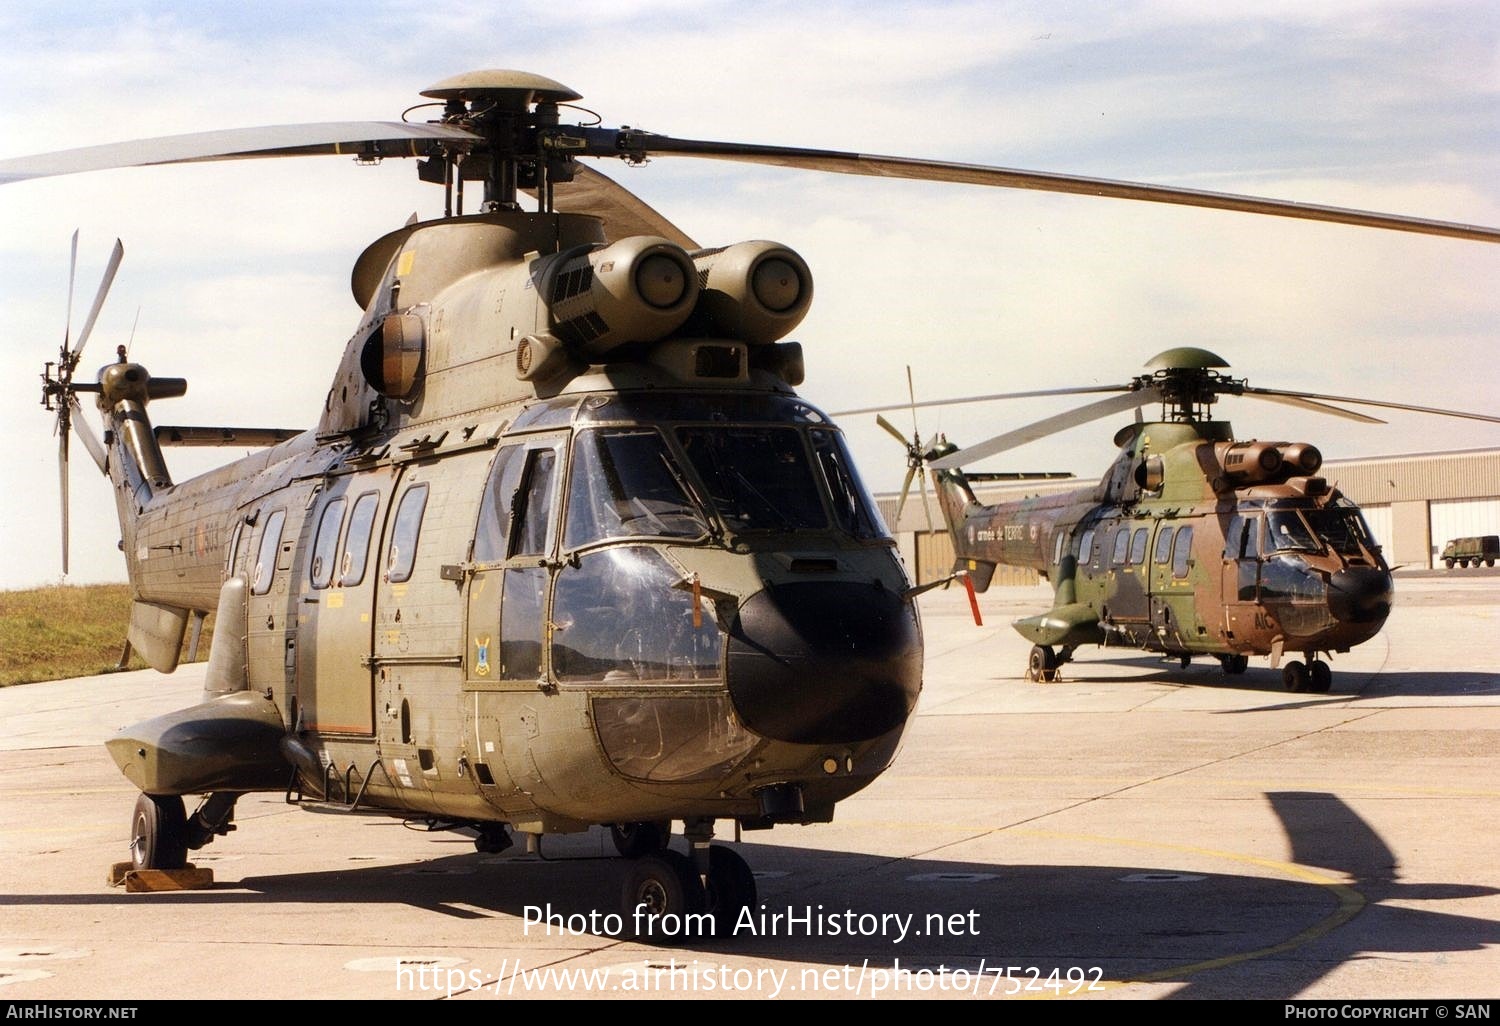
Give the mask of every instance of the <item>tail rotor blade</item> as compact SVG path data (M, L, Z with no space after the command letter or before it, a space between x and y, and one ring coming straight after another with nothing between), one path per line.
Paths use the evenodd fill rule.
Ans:
M909 444L907 438L892 424L883 416L877 415L876 419L879 426L881 427L895 438L905 447Z
M935 529L928 500L928 494L926 474L924 473L920 475L919 487L923 510L929 534L934 533Z
M70 352L72 359L76 361L93 329L123 257L123 243L117 239L101 282L88 318Z
M909 492L910 487L918 469L913 465L908 470L905 476L899 499L895 517L896 525L900 524L902 514Z

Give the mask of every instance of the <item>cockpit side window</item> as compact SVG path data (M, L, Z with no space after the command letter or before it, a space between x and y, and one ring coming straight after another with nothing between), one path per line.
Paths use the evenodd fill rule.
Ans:
M500 562L506 557L506 546L510 525L510 516L524 461L516 457L523 447L518 444L503 446L496 455L487 481L475 534L475 541L471 558L477 563Z
M820 469L831 500L835 519L845 531L859 539L871 539L887 537L888 531L876 507L859 479L841 436L836 432L824 430L813 430L809 432Z
M551 448L532 450L527 455L523 480L511 518L512 530L509 556L539 556L545 554L552 492L552 482L557 452Z
M648 536L695 539L706 535L707 522L690 497L682 473L668 449L664 438L653 428L585 429L576 436L570 472L567 522L563 547L571 550L593 542L617 537Z

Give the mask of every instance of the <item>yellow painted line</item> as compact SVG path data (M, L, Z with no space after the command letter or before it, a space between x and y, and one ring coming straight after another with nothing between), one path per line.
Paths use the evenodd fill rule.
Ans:
M133 794L138 793L137 789L130 787L85 788L75 788L64 787L60 788L17 791L0 791L0 797L33 797L59 795L106 794L128 793Z
M887 774L890 780L941 783L984 781L999 783L1057 783L1133 784L1144 786L1179 779L1190 779L1195 783L1238 787L1260 791L1279 791L1294 790L1326 793L1330 791L1330 781L1307 782L1297 781L1263 781L1197 776L1190 770L1158 778L1092 776L964 775L903 775L896 771ZM1340 792L1355 791L1376 795L1386 793L1419 795L1425 797L1465 797L1500 798L1500 790L1462 789L1389 785L1351 781L1338 781L1336 785Z
M1141 983L1177 981L1194 974L1288 952L1329 934L1355 917L1367 904L1365 897L1349 884L1311 868L1280 860L1211 848L1097 835L997 826L986 829L978 827L987 834L1005 834L1042 839L1080 841L1085 843L1187 853L1266 869L1324 889L1336 900L1336 908L1330 914L1284 941L1252 950L1160 970L1123 980L1100 981L1106 987L1118 987ZM976 823L896 822L845 818L841 824L917 830L950 829L974 832ZM1036 996L1045 999L1080 995L1053 994Z
M1326 890L1338 900L1336 909L1323 919L1282 942L1251 950L1145 974L1123 981L1107 981L1114 986L1175 980L1204 971L1220 968L1287 952L1325 936L1354 918L1367 904L1365 897L1353 887L1337 879L1301 865L1262 857L1195 846L1038 830L1019 829L1011 832L1033 837L1183 852L1249 865L1275 871Z

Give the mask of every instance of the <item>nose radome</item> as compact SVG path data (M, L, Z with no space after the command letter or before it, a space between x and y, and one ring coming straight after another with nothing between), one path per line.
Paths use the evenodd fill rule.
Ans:
M849 743L874 739L902 725L913 711L921 688L922 651L919 625L912 605L890 590L854 582L800 582L768 588L747 600L730 632L726 686L744 725L769 739L808 744Z
M1332 574L1329 581L1329 608L1334 617L1344 623L1371 623L1383 621L1390 613L1393 587L1390 572L1372 567L1348 567Z

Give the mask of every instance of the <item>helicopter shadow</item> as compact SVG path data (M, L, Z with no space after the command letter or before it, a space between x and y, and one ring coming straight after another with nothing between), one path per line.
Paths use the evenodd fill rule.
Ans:
M1492 886L1402 881L1397 857L1376 831L1333 793L1284 791L1265 796L1284 827L1295 864L1328 869L1349 884L1342 888L1301 877L1215 873L1165 857L1131 865L1032 865L956 859L920 859L756 843L737 845L757 871L759 900L744 928L728 939L685 934L649 945L620 947L619 955L645 952L649 962L681 965L768 959L793 974L817 974L863 965L983 979L976 996L1004 996L1017 982L978 975L997 966L1018 966L1020 984L1042 980L1076 981L1082 994L1092 980L1178 985L1171 998L1295 998L1341 965L1379 954L1411 959L1480 950L1500 942L1500 922L1410 905L1500 895ZM498 917L534 923L522 930L521 944L534 937L541 954L584 947L615 961L609 942L630 939L610 929L581 929L584 921L618 911L626 860L599 855L607 841L595 832L556 840L556 856L476 855L466 836L434 838L454 851L426 860L333 869L223 881L208 891L132 895L117 893L0 895L0 908L61 905L82 909L150 904L222 910L229 906L393 906L384 948L409 944L413 952L513 943L514 923L497 939L486 924ZM397 908L446 919L450 927Z
M1132 684L1151 683L1180 687L1197 687L1246 692L1278 693L1290 701L1269 708L1304 708L1333 702L1367 700L1392 696L1471 697L1500 694L1500 673L1473 671L1423 671L1411 670L1368 672L1335 670L1332 689L1327 694L1292 696L1284 687L1280 671L1257 666L1232 676L1206 664L1196 663L1180 669L1176 661L1147 656L1078 660L1065 664L1063 678L1046 686L1074 684ZM1089 672L1088 667L1101 664L1131 669L1130 674ZM1229 711L1265 711L1267 706L1253 709Z

